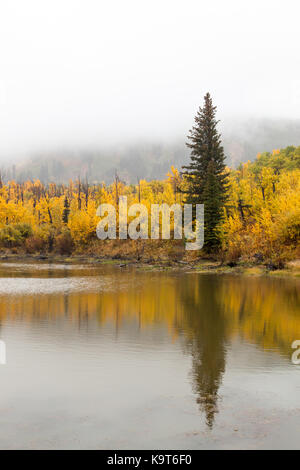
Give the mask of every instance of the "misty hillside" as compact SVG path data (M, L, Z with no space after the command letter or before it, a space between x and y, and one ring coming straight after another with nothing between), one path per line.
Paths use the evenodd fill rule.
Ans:
M164 178L171 165L179 167L188 159L189 151L185 145L186 138L167 143L157 142L149 142L123 145L113 145L93 150L61 150L40 152L17 164L3 165L1 172L5 180L15 179L19 181L38 179L45 183L52 181L58 182L66 182L70 179L75 179L79 176L93 182L103 181L110 183L114 178L116 171L121 179L127 183L134 183L141 178L149 180ZM300 120L253 120L244 121L227 121L220 126L225 153L227 157L227 164L232 167L236 167L240 162L254 159L258 152L270 151L292 145L300 145Z

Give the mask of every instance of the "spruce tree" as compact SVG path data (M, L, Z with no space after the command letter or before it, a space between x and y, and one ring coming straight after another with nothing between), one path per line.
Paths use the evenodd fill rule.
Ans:
M64 204L64 208L62 218L64 224L67 224L68 222L70 210L70 205L67 196L65 196Z
M220 237L218 228L223 216L223 209L226 201L227 183L228 175L225 170L225 157L223 148L221 144L221 137L217 130L216 109L212 102L211 96L208 92L204 98L204 104L203 108L200 107L195 118L195 126L193 126L188 137L189 141L186 145L191 149L190 164L183 167L187 185L185 202L192 204L204 204L204 249L208 252L212 252L216 250L220 244Z

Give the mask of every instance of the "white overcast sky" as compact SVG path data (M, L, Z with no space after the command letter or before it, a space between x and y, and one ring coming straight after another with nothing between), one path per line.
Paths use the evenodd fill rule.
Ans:
M194 115L206 91L210 91L219 110L219 117L238 116L300 118L300 73L299 34L300 0L105 0L0 0L0 157L2 161L10 156L37 149L61 146L98 146L103 143L142 138L167 138L185 135L192 124Z

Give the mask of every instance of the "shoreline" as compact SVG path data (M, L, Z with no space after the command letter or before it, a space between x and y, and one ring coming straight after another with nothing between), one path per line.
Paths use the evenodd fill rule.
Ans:
M121 268L127 268L134 267L142 271L177 271L189 273L210 274L216 274L221 275L228 274L248 276L264 276L280 278L285 277L300 278L300 260L294 260L287 263L283 269L273 269L267 265L247 262L239 262L232 266L232 263L223 263L205 258L200 258L192 261L170 260L152 261L154 260L139 260L128 258L102 256L87 254L89 255L76 254L72 255L26 254L17 254L7 253L5 254L0 254L0 263L11 262L27 262L38 263L42 262L70 264L105 265L109 265Z

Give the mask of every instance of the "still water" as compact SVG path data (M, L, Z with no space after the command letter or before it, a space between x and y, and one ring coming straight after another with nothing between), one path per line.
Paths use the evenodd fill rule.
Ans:
M0 268L0 339L6 342L7 365L0 365L0 449L50 449L73 448L126 449L138 448L175 449L209 449L300 448L300 367L291 363L291 343L300 337L300 279L275 279L175 272L149 272L111 266L1 263Z

